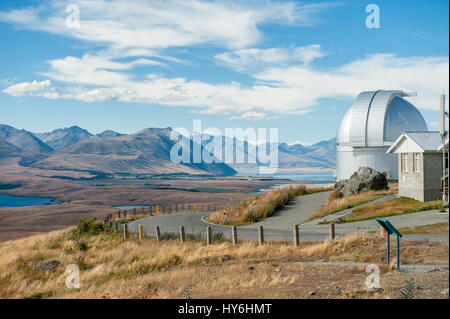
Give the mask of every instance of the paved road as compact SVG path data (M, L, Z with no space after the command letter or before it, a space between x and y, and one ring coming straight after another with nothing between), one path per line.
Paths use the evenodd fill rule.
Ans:
M238 238L249 240L257 240L257 229L261 224L264 228L265 240L291 241L293 237L292 230L293 225L297 224L311 216L328 198L329 192L322 192L298 197L289 203L286 208L260 222L250 225L238 227ZM143 224L146 236L155 236L155 225L159 226L162 232L179 233L179 226L184 225L186 233L195 234L201 233L205 236L207 226L211 226L214 232L221 232L226 238L231 239L231 227L211 224L202 220L210 213L198 212L186 212L180 213L161 215L144 218L130 223L129 228L131 232L138 233L138 224ZM449 215L435 211L429 211L404 215L388 217L392 224L399 228L438 223L449 220ZM329 237L329 225L320 225L308 223L299 226L300 240L305 241L323 241ZM364 221L342 224L336 224L336 235L341 236L350 233L378 230L380 226L375 220ZM449 241L449 235L405 235L405 239L423 239L445 241Z

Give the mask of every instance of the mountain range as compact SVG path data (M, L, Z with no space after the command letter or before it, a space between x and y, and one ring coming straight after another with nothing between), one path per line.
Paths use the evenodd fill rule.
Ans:
M6 125L0 125L0 158L13 157L21 157L21 165L53 170L73 170L92 171L108 173L163 174L173 173L227 175L232 175L259 165L250 163L241 164L209 163L175 163L170 160L170 151L175 143L170 137L172 128L148 128L132 134L123 134L108 130L96 135L77 126L59 129L45 133L33 133ZM320 168L331 168L335 166L336 158L336 144L335 138L312 145L278 143L278 167L292 169L309 167ZM229 143L223 145L242 151L248 159L249 142L240 141L235 138ZM204 135L200 148L205 152L205 147L213 137ZM191 159L194 142L190 140L191 146L189 155ZM230 139L226 137L222 141Z

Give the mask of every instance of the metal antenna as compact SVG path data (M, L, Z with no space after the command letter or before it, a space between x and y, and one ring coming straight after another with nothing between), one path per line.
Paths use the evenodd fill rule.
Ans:
M445 93L440 95L440 133L442 141L442 152L443 156L442 160L443 164L443 169L442 188L443 194L442 196L444 207L447 201L448 203L448 198L446 190L446 160L445 156L446 152L445 147L446 138L448 134L446 130L445 121L446 115L448 118L448 114L445 110ZM448 189L448 184L447 187Z

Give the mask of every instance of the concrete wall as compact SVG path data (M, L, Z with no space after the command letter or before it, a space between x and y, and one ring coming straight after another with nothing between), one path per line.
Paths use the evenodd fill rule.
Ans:
M420 159L419 172L413 172L413 153L406 153L408 156L408 166L407 164L408 172L401 172L401 154L403 153L398 153L398 171L399 177L398 179L399 195L416 199L421 201L425 201L424 190L424 174L423 176L424 168L423 153L420 153Z
M424 153L424 201L430 201L435 200L442 199L442 192L438 190L441 186L442 170L442 153L435 152L437 153Z
M381 147L357 147L341 146L337 145L337 180L349 179L352 174L362 166L366 166L381 172L389 173L387 177L390 180L396 180L398 177L397 162L397 158L395 154L385 154L389 146Z
M398 154L399 190L399 195L401 196L410 197L422 201L431 201L441 199L441 193L438 189L440 186L440 180L442 176L442 154L429 152L431 153L420 153L420 157L419 172L413 172L413 153L406 153L408 156L408 172L401 172L401 153Z

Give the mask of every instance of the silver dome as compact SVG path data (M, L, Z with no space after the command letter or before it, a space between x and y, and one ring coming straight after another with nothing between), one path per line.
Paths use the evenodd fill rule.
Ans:
M337 135L337 169L336 176L337 180L347 179L361 166L368 166L382 172L386 172L390 179L397 179L398 173L397 156L386 154L387 149L403 132L428 131L426 123L420 112L410 103L402 98L409 95L402 91L394 90L386 91L385 90L361 92L353 105L346 112L339 125Z
M409 102L402 98L408 95L402 91L394 90L387 91L380 90L363 92L358 96L351 108L349 108L340 122L337 134L337 145L357 147L368 147L387 146L392 144L400 134L406 131L428 131L426 123L420 112Z

